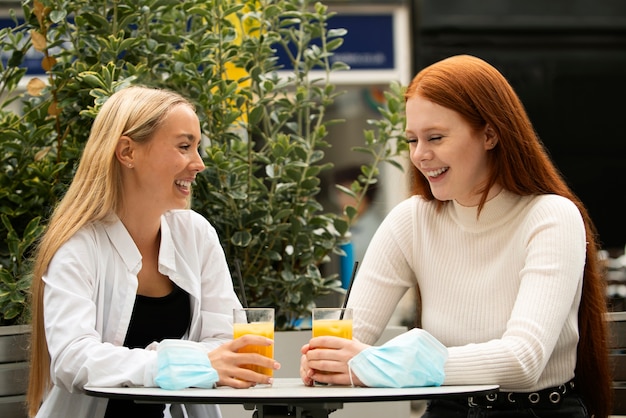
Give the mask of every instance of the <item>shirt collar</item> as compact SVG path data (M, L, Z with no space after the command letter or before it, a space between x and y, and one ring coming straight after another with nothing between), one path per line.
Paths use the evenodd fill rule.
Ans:
M136 275L141 268L141 254L129 233L119 217L115 216L112 222L105 223L104 227L109 239L130 272ZM159 252L159 270L163 267L170 271L176 271L175 248L170 228L166 220L166 216L161 216L161 240Z
M176 251L170 226L167 222L166 216L161 216L161 241L159 253L159 265L164 267L171 272L176 272Z
M457 222L461 226L466 230L475 232L495 227L503 223L508 222L509 218L515 215L519 209L516 209L522 197L503 189L500 193L485 203L479 215L478 214L478 206L470 207L463 206L454 201L452 205L448 205L452 216Z
M115 214L113 221L104 224L104 228L110 241L129 271L134 274L138 273L141 267L141 255L131 236L124 225L119 218Z

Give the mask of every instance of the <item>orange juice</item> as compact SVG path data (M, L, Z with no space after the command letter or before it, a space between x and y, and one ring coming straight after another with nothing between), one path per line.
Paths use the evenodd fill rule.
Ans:
M352 339L352 327L353 323L352 319L315 319L312 324L312 337L327 336L334 336L347 339Z
M233 324L234 337L235 339L248 334L259 335L274 340L274 322L255 322L253 323L237 323ZM266 346L248 345L238 350L241 353L257 353L270 358L273 358L273 345ZM243 365L241 366L268 376L273 376L273 369L252 365Z
M342 310L332 309L326 309L323 308L314 310L312 325L312 337L329 336L333 336L348 339L352 339L352 327L353 323L351 310L348 315L339 320L341 311ZM325 385L323 384L315 381L315 385ZM319 373L328 374L328 372L322 371L318 371Z

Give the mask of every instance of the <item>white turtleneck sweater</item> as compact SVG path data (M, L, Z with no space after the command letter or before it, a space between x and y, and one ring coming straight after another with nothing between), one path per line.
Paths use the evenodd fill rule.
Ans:
M434 202L428 202L417 196L407 199L392 210L373 237L351 291L348 306L355 308L354 337L370 345L378 338L404 293L417 284L421 297L422 327L448 347L449 357L445 365L445 384L499 384L504 391L532 391L562 384L574 377L578 336L577 314L581 293L586 244L583 220L575 205L567 199L556 195L522 196L503 191L485 204L477 219L477 207L465 207L450 201L438 212Z

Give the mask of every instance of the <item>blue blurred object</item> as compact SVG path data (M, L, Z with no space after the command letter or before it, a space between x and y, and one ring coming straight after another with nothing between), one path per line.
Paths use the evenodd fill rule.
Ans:
M353 270L355 261L354 258L354 247L351 241L347 243L339 246L345 252L345 256L340 256L340 278L342 285L342 289L348 289L349 287Z

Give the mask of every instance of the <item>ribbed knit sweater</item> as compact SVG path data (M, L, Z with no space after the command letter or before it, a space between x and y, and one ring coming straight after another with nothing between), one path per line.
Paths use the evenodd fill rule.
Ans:
M402 296L409 288L417 285L420 294L422 327L448 347L449 357L445 365L445 384L498 384L506 391L531 391L559 385L574 377L578 336L577 312L580 301L586 246L584 224L579 211L571 201L556 195L522 196L503 191L486 203L477 218L477 207L465 207L449 201L438 212L435 204L414 196L402 202L389 213L373 237L353 286L348 304L355 309L354 338L372 345L383 330Z

